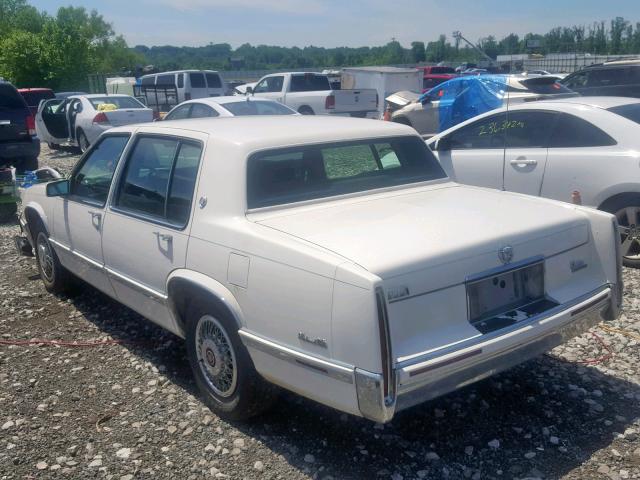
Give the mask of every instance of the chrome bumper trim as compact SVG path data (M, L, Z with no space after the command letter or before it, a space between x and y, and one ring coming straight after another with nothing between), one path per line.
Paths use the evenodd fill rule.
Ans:
M295 365L349 384L354 384L354 368L351 366L341 365L304 353L294 350L258 336L242 329L238 332L243 343L248 349L254 349Z

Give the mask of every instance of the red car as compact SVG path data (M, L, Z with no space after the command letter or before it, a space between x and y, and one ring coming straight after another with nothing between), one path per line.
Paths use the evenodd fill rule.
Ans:
M26 102L33 116L35 117L40 101L55 98L55 94L51 89L45 88L22 88L17 90L22 96Z
M425 67L417 67L418 69L423 71L423 88L422 93L442 83L458 76L456 73L454 68L442 66L427 66Z

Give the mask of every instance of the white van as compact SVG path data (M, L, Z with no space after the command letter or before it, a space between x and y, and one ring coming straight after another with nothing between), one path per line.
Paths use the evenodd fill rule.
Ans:
M169 103L174 106L183 101L200 98L222 96L226 94L227 90L225 82L217 71L205 70L182 70L145 75L140 78L143 93L146 98L147 105L151 106ZM165 99L165 93L168 90L157 90L157 94L158 98L156 100L156 92L152 92L152 88L148 87L176 87L177 99Z

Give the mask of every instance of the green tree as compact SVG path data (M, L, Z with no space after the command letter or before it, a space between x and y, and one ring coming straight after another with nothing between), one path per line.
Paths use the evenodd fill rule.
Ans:
M411 43L412 60L417 63L426 61L425 43L421 41L415 41Z

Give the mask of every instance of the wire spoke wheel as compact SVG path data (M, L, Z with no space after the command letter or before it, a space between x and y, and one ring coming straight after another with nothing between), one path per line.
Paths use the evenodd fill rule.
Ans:
M640 260L640 207L630 206L618 210L615 214L619 224L619 229L621 244L621 252L623 257L628 260Z
M38 262L39 262L42 274L48 282L52 282L54 279L54 262L53 255L50 244L45 236L42 234L37 237L37 244Z
M196 327L196 355L202 373L210 389L221 397L229 397L235 392L237 381L237 366L236 355L232 343L223 326L217 319L209 315L205 315L200 318Z

